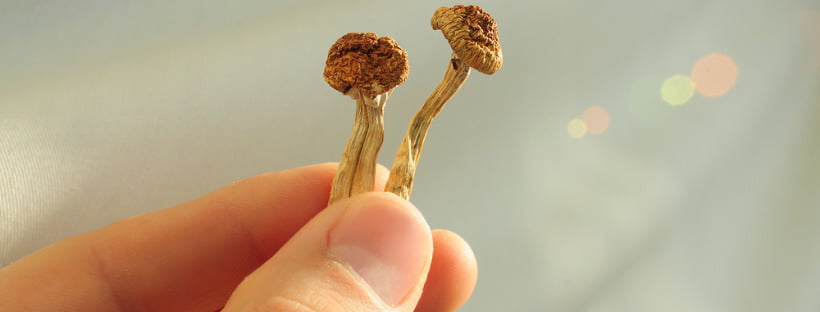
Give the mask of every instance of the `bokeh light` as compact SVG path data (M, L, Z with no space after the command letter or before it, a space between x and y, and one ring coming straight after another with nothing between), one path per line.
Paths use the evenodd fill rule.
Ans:
M695 89L702 95L708 97L718 97L725 94L734 87L737 81L738 73L738 69L737 65L731 57L725 54L711 53L699 59L692 68L691 73L691 78Z
M694 85L692 81L689 77L682 75L675 75L665 80L661 88L661 98L670 105L676 106L685 104L687 102L691 99L694 93Z
M600 106L592 106L585 110L582 119L586 126L588 133L593 135L600 134L604 133L609 127L610 123L610 115L607 110Z
M587 132L587 126L585 122L581 119L574 119L569 122L567 129L570 137L575 138L581 138L585 136Z

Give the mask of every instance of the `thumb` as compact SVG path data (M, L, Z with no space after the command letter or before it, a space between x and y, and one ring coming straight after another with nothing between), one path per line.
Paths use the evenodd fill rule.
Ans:
M331 312L354 311L413 311L418 301L430 266L433 247L430 229L418 210L410 203L389 193L367 193L334 203L315 217L300 230L271 258L243 281L234 292L223 311L227 312L302 311L326 311Z

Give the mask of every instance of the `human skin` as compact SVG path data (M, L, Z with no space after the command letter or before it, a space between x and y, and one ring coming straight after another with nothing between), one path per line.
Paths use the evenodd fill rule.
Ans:
M0 306L11 311L217 311L232 299L224 311L271 311L284 307L285 311L333 310L335 306L318 306L321 297L333 297L341 312L364 307L400 311L454 311L466 301L474 288L477 273L475 258L468 244L456 234L445 230L430 231L420 214L412 204L388 193L368 193L338 202L326 208L336 164L320 164L261 175L229 185L200 198L169 208L121 220L103 228L55 243L0 269ZM414 248L420 271L408 273L410 289L406 295L388 303L378 301L379 295L348 265L328 255L335 226L346 216L353 213L366 214L370 211L387 215L417 232L418 239L398 248ZM388 173L384 167L378 166L375 189L382 189ZM276 298L284 298L304 305L278 305Z

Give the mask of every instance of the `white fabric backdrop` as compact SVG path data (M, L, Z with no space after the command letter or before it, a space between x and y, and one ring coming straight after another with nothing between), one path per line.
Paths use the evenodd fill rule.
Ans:
M434 124L418 174L413 200L434 227L454 229L473 245L480 265L479 285L464 311L819 311L820 303L820 3L812 0L554 1L479 1L499 22L505 59L503 70L490 77L475 73ZM327 49L342 33L370 31L394 37L409 53L412 74L406 84L397 88L386 109L387 136L380 161L388 166L408 120L443 74L449 50L442 36L429 28L429 17L442 1L144 1L134 2L91 0L70 2L4 1L0 3L0 265L7 264L45 245L128 216L162 208L196 197L230 182L265 172L338 159L352 124L353 104L326 85L321 76ZM711 53L730 55L738 67L737 85L723 96L711 98L696 94L686 104L672 108L663 102L660 90L665 78L687 74L698 59ZM605 133L572 139L566 126L591 106L604 107L612 118Z

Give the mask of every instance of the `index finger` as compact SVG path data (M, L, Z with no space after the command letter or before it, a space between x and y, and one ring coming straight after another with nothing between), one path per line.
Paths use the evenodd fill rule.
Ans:
M201 311L218 307L225 302L233 289L243 278L271 256L301 227L326 206L336 164L322 164L262 175L238 182L195 200L170 208L122 220L99 230L71 238L51 246L3 269L0 273L0 294L13 288L14 293L47 294L49 300L42 300L42 295L24 296L20 298L0 298L0 304L5 300L14 300L17 307L23 299L32 310L56 310L65 309L89 311L137 310L156 311ZM383 185L387 170L380 167L376 185ZM12 286L2 280L15 281Z

